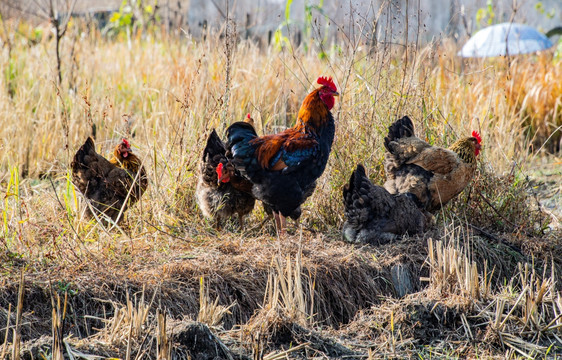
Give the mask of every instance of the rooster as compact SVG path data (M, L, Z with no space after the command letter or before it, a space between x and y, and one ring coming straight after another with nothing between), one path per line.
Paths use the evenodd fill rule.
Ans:
M368 243L374 245L384 244L394 239L399 235L408 234L412 235L423 231L426 224L426 217L417 205L413 195L409 193L401 194L390 194L385 188L372 184L366 175L363 165L358 165L356 169L352 174L349 183L343 187L343 196L346 219L343 228L343 239L348 242L355 243Z
M457 141L448 149L432 146L414 135L414 129L412 121L407 116L398 120L389 127L388 135L384 140L384 145L386 149L385 160L385 170L387 177L384 187L392 194L410 193L414 195L419 207L430 213L435 212L461 192L473 178L476 168L476 160L481 148L481 138L478 132L473 131L471 137L466 137Z
M115 221L122 219L119 214L138 201L145 191L148 185L148 179L142 161L132 152L129 142L125 139L115 147L112 158L108 160L96 152L93 139L89 137L76 153L71 164L74 185L90 200L93 208Z
M286 216L297 217L300 213L300 206L313 191L317 180L322 174L326 166L335 134L335 121L330 111L333 107L335 102L334 96L338 96L337 88L331 78L321 77L316 81L321 87L314 90L306 96L299 111L295 126L280 133L259 137L252 125L244 122L236 122L227 129L228 148L232 162L238 171L252 183L251 191L254 197L270 207L274 214L276 226L280 234L285 233Z
M243 227L243 217L254 209L255 200L251 193L252 183L240 175L226 157L226 146L213 129L208 139L203 154L200 170L199 178L196 189L196 199L205 217L216 219L216 227L220 228L222 221L231 217L237 214L239 218L240 227ZM250 123L252 119L248 113L246 122Z

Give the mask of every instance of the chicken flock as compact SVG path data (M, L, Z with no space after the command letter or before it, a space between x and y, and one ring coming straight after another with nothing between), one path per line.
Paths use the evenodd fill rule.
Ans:
M319 77L316 82L320 86L308 94L303 101L294 126L277 134L258 136L249 113L245 120L233 123L227 128L224 140L212 129L202 155L195 194L197 202L204 216L214 220L218 229L228 218L237 217L242 229L245 217L253 210L256 200L261 201L266 212L273 217L278 234L285 234L287 216L298 221L302 211L301 206L314 192L317 180L325 170L333 144L336 128L332 110L338 90L331 77ZM448 149L433 146L415 136L413 122L406 116L392 123L384 140L386 181L383 186L374 185L367 176L364 166L359 164L342 190L346 219L342 232L343 240L352 243L382 244L402 235L421 233L431 225L434 213L461 192L473 178L476 168L476 159L481 149L481 137L475 130L470 137L460 139ZM113 156L109 161L97 153L92 138L88 138L75 155L71 165L74 184L89 201L87 214L103 222L118 223L127 209L140 200L148 185L147 173L140 159L132 152L129 142L125 139L115 147Z

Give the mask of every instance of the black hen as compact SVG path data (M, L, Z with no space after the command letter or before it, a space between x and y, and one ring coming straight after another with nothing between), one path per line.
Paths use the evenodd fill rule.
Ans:
M346 220L343 227L343 239L348 242L355 243L383 244L395 239L397 235L410 234L415 234L423 231L426 223L426 217L418 208L411 194L405 194L395 195L391 194L383 187L372 184L365 174L365 168L360 164L351 176L349 183L344 186L343 192Z
M213 129L209 137L205 148L203 154L200 170L199 178L196 189L196 199L204 215L209 218L214 218L216 221L216 226L219 227L223 221L237 214L242 228L243 224L243 217L252 211L255 203L255 200L251 194L251 183L245 179L241 177L232 164L227 161L226 154L226 149L225 145Z

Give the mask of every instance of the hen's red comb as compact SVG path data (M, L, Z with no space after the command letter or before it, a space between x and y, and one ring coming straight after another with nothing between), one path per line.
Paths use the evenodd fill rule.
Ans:
M126 140L128 139L123 138L122 143L129 148L130 148L130 145L128 141Z
M472 131L472 136L476 138L478 143L479 144L480 144L482 139L481 138L480 134L476 131Z
M220 181L223 175L223 163L219 163L216 168L216 172L218 176L218 178Z
M246 117L248 118L246 119L251 119L251 115L249 112Z
M322 77L324 76L317 78L317 83L321 85L323 85L329 87L332 91L337 92L337 88L332 79L332 77Z

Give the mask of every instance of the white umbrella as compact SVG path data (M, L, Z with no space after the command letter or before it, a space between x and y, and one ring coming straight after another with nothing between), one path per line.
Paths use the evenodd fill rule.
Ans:
M479 31L473 36L468 41L456 55L463 57L490 57L512 55L529 53L544 50L553 46L552 42L544 35L532 27L526 25L514 23L503 23L488 27Z

